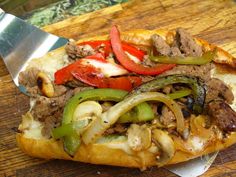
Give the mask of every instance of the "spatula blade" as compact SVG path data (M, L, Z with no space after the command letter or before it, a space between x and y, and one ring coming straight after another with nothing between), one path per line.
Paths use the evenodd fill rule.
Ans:
M4 13L0 13L0 54L2 57L6 66L12 77L16 85L19 86L18 80L18 76L20 72L24 69L28 62L33 58L37 58L42 56L49 51L65 45L68 41L67 39L56 36L45 32L38 28L34 26L29 24L13 15L9 14L2 12Z

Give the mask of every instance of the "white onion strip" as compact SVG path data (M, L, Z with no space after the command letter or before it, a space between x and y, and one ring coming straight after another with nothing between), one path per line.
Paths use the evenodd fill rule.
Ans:
M156 92L147 92L138 94L131 95L131 96L126 98L122 101L116 104L107 111L103 113L100 117L93 121L86 131L82 134L82 138L85 144L93 143L99 137L112 125L119 119L119 117L137 105L143 102L148 101L157 101L165 103L168 108L173 112L176 118L177 124L177 131L181 134L183 134L185 128L184 123L184 118L181 109L175 101L174 101L164 94Z

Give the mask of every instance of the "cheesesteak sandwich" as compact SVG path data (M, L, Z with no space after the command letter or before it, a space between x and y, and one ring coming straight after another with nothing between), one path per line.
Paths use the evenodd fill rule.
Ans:
M109 36L102 36L80 40L76 42L70 41L65 47L54 50L41 58L32 60L25 71L21 72L19 78L20 85L25 86L30 96L30 109L23 117L16 136L19 147L26 153L32 156L49 159L62 159L78 161L95 164L100 164L129 167L134 167L144 169L151 166L162 166L182 162L216 151L224 149L236 142L236 102L234 98L236 91L236 59L224 50L201 39L194 38L181 27L174 31L156 30L151 31L141 30L120 33L117 27L113 26Z

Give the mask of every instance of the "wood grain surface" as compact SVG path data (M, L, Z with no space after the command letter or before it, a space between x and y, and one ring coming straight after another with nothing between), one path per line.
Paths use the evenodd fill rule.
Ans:
M227 0L166 0L135 0L124 4L111 7L77 17L73 17L67 20L45 27L45 30L57 35L75 39L108 33L110 28L114 24L119 25L121 30L138 29L138 28L151 29L160 28L173 29L180 26L186 29L194 35L202 38L220 46L235 56L236 56L236 5L235 1ZM15 132L21 119L21 115L29 109L28 98L24 95L20 93L13 83L11 78L2 60L0 60L0 176L44 176L48 177L55 176L88 176L111 177L115 176L119 177L128 176L126 177L166 176L171 177L175 175L162 168L158 169L154 167L142 172L137 169L133 169L95 165L59 160L54 160L48 161L30 157L21 152L16 143L15 136ZM236 176L236 145L235 145L221 152L212 166L203 176Z

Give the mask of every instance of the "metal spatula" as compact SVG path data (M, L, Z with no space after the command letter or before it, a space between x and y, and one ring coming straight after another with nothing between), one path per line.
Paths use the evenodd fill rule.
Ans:
M20 72L25 66L27 62L33 58L37 58L42 56L49 51L65 45L68 41L67 39L56 36L43 31L35 26L29 24L13 15L5 13L0 7L0 55L3 59L9 72L10 73L15 84L19 87L18 78ZM24 92L24 90L20 86L20 90Z

